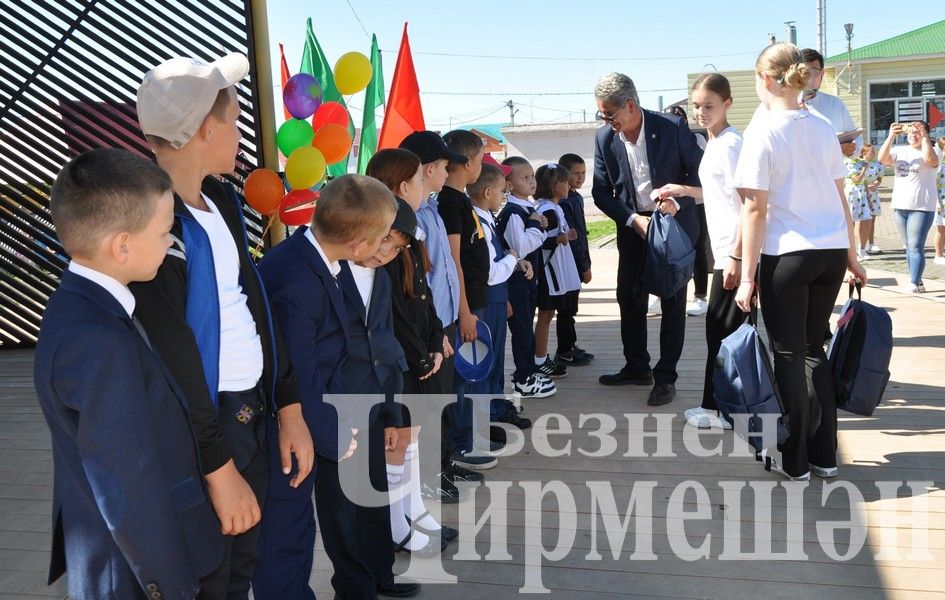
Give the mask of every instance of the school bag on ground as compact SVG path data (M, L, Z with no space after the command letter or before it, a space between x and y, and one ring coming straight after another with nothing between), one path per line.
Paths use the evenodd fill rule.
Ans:
M678 223L672 216L655 211L652 215L648 228L643 282L648 293L664 298L672 297L682 288L686 286L693 275L696 252L690 238Z
M762 415L776 415L777 423L776 440L778 444L784 443L789 435L789 422L775 382L768 351L754 324L755 318L753 310L747 321L722 341L713 376L714 398L723 418L735 427L735 415L748 414L748 433L761 434L763 427ZM765 446L760 435L749 435L746 441L759 453ZM770 434L769 442L775 442L775 434ZM776 417L767 417L769 423Z
M836 395L837 407L857 415L871 416L881 400L890 376L889 367L893 344L891 320L887 311L863 301L861 284L856 283L857 298L853 298L854 284L850 285L849 298L842 308L834 336L828 349L828 359L832 372Z

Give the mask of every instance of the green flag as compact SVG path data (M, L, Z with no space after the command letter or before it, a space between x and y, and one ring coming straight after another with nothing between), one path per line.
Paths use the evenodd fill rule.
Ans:
M306 22L306 33L301 66L298 72L312 75L318 80L322 88L323 102L336 102L347 108L346 104L335 84L331 67L313 32L312 25L312 19L308 18ZM347 159L332 165L327 168L327 174L331 177L336 177L347 173ZM355 131L349 115L349 122L348 126L349 132L353 139Z
M365 173L368 162L376 152L378 139L378 135L376 123L376 109L383 105L385 96L384 91L384 82L381 58L377 42L376 35L373 34L370 58L372 69L372 77L366 89L365 96L363 118L359 148L357 172L361 174Z

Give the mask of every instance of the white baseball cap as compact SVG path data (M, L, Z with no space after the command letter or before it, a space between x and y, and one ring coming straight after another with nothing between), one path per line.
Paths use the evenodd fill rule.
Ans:
M235 85L249 73L249 63L245 54L231 53L209 64L190 58L172 58L146 73L137 93L137 111L139 123L144 134L156 136L169 141L174 148L179 149L191 139L209 113L220 90Z

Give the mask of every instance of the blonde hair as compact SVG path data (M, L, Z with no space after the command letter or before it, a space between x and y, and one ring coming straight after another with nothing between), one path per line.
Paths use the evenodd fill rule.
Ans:
M801 90L805 88L811 77L811 71L804 60L801 52L795 45L788 43L777 43L769 46L763 50L756 61L755 70L760 75L767 75L771 77L784 87Z
M397 211L397 204L393 193L385 185L375 178L356 174L345 174L332 180L322 189L311 224L311 229L330 243L343 244L364 239L376 238L388 231Z

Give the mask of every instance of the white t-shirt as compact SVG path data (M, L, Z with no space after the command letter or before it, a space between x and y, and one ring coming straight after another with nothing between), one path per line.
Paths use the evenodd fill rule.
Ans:
M715 260L714 269L718 270L723 269L729 260L739 222L742 203L734 183L734 177L742 142L742 136L735 128L730 126L724 130L716 137L708 141L699 169L699 176L701 183L709 235Z
M856 129L848 108L842 100L836 96L819 91L812 98L804 103L811 113L821 118L830 124L836 133L851 131ZM855 154L859 155L862 144L862 135L855 138Z
M901 145L890 148L890 153L893 160L893 167L894 179L891 205L893 209L928 211L935 211L937 200L936 168L926 164L920 149L914 148L910 145Z
M212 250L220 310L220 339L218 391L243 391L254 387L260 379L263 369L263 359L261 343L253 317L249 310L246 297L239 282L239 258L236 245L229 228L214 204L207 196L202 195L211 212L206 212L188 206L190 212L207 233Z
M365 315L369 314L371 296L372 296L375 273L375 269L358 265L350 261L348 263L354 281L361 297L365 310Z
M803 110L771 111L765 115L757 114L745 132L734 179L736 188L768 191L768 202L765 237L762 247L762 254L779 255L809 249L832 249L847 248L849 244L844 208L840 201L835 182L846 175L838 140L831 125Z

